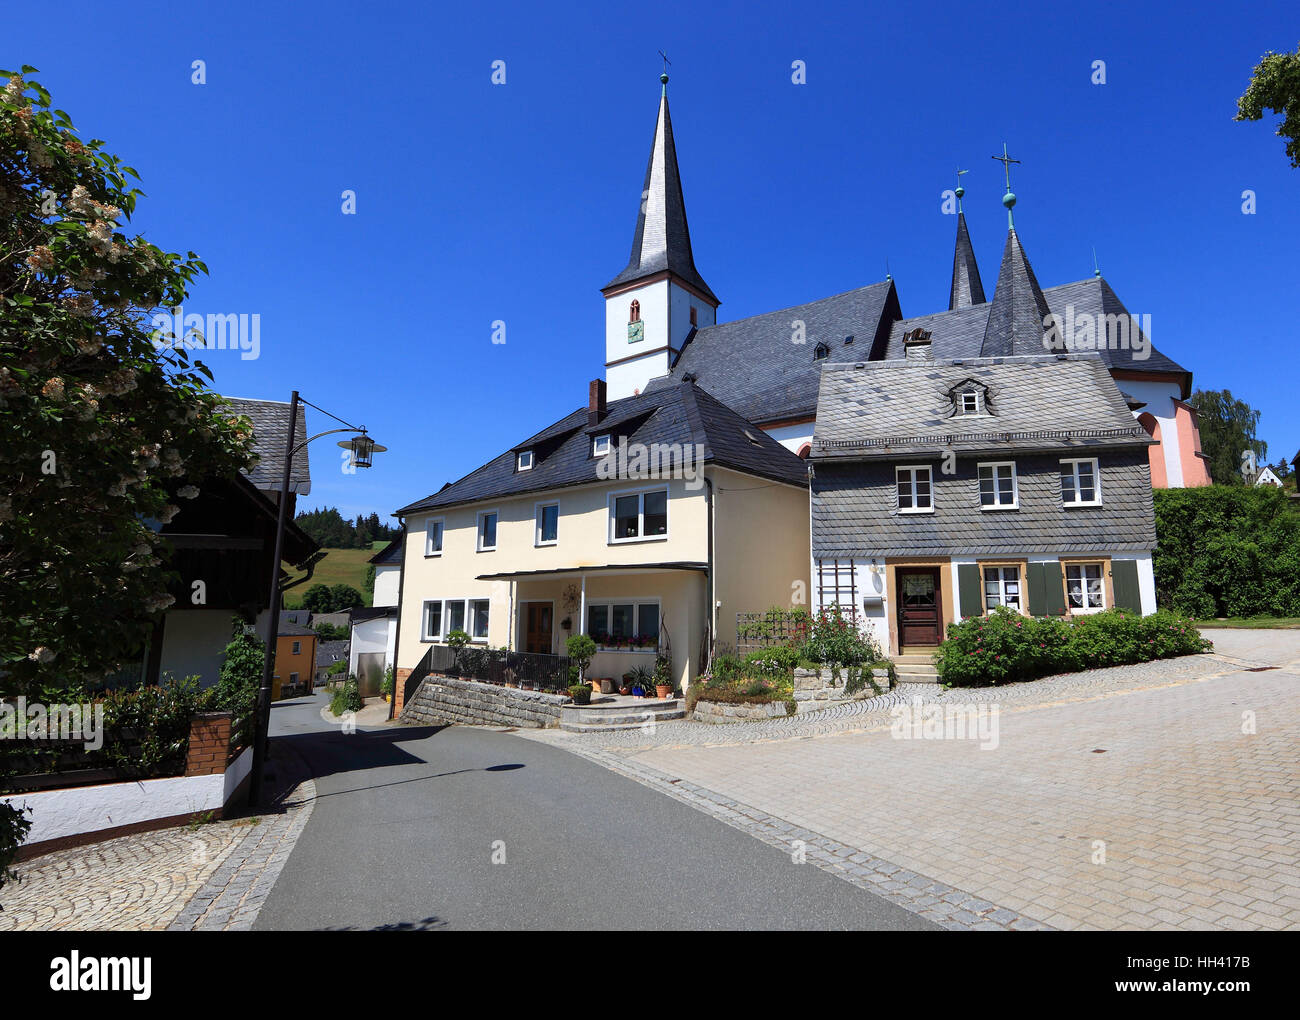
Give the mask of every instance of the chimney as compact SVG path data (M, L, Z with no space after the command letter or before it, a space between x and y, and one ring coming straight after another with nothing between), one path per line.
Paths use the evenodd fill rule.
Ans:
M603 419L606 413L606 382L600 379L590 381L589 391L588 427L595 426Z
M931 331L917 328L904 333L903 338L905 358L915 360L932 360L933 356L931 344Z

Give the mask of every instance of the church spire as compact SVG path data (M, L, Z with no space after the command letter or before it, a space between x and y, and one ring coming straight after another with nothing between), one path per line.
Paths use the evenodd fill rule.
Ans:
M982 357L1041 355L1047 351L1043 343L1049 312L1047 303L1011 219L1011 212L1017 197L1011 192L1008 172L1007 191L1002 201L1009 214L1009 228L995 291L980 353ZM995 156L1009 171L1009 163L1020 162L1007 156L1005 145L1002 156Z
M954 192L958 202L958 220L950 296L949 311L985 303L986 299L961 204L964 190L960 183L960 176L968 171L958 169L958 185Z
M645 176L629 262L622 272L601 289L605 292L665 271L682 282L716 307L719 301L695 268L684 203L666 90L668 75L666 70L660 77L662 87L658 115Z

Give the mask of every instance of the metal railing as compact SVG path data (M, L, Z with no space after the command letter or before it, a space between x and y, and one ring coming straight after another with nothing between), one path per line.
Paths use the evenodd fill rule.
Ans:
M529 689L565 692L569 684L570 657L539 653L532 653L468 646L458 649L443 645L433 645L421 661L421 666L427 666L426 674L431 673Z

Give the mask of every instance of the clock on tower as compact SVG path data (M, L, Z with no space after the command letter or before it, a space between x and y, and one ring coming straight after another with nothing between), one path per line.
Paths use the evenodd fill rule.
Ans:
M633 343L638 342L644 339L644 322L639 320L628 322L628 342Z

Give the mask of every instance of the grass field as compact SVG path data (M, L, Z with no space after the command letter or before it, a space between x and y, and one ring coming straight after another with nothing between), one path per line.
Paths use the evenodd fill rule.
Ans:
M1300 629L1300 618L1282 617L1260 617L1211 619L1197 621L1200 628L1254 629Z
M285 592L285 608L293 609L300 608L303 596L308 589L318 583L331 587L340 583L349 584L362 593L368 600L370 595L365 586L369 558L388 543L381 541L373 543L372 549L325 549L327 554L316 566L311 580ZM295 572L294 579L302 575Z

